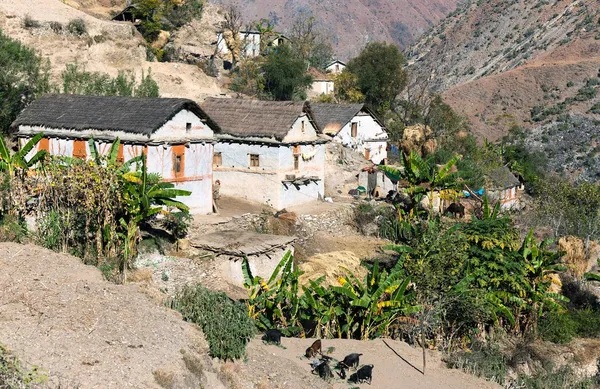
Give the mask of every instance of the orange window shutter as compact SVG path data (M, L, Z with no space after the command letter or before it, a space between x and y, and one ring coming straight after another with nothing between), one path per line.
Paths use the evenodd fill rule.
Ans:
M49 139L44 137L44 138L41 139L38 145L38 150L42 150L49 151Z
M185 145L172 145L173 165L173 172L175 178L179 178L184 176L185 166Z
M124 146L123 144L119 144L119 146L117 156L117 162L122 163L124 162Z
M73 146L73 157L76 158L82 159L86 159L86 142L83 140L75 140Z

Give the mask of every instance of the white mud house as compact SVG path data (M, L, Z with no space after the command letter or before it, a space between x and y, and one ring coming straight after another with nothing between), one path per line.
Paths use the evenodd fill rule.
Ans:
M343 62L339 60L334 60L326 66L326 72L335 74L343 72L347 65Z
M238 38L241 44L240 53L243 58L253 58L263 54L265 54L261 51L263 35L258 31L252 30L243 30L238 33ZM218 53L225 55L231 53L226 40L231 39L231 33L226 31L219 31L217 34L217 39L216 44ZM277 34L268 38L265 47L268 49L277 47L291 41L285 35Z
M384 124L363 104L342 104L312 103L311 106L315 119L325 135L332 136L334 142L337 142L364 155L365 159L377 164L385 163L387 156L388 137Z
M37 133L43 132L45 136L38 144L37 150L47 150L50 154L85 159L90 157L89 138L95 139L100 153L107 153L112 142L118 137L121 142L117 158L122 162L143 153L147 156L148 171L160 174L165 181L174 183L177 188L192 191L191 196L179 198L195 213L212 213L212 162L215 125L195 102L185 99L154 98L101 97L74 95L45 95L34 102L23 111L12 125L21 146Z
M237 197L260 203L265 203L277 209L303 204L321 198L324 192L325 140L319 135L320 131L312 119L309 102L283 102L209 98L202 105L203 110L216 122L219 128L213 163L214 178L220 180L220 194L228 196Z

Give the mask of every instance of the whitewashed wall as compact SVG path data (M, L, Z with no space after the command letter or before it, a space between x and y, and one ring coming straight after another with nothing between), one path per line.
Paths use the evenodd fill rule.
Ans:
M220 143L215 144L215 152L221 152L222 160L222 165L213 167L214 179L221 181L220 192L223 195L241 198L251 201L267 204L277 209L293 206L316 200L324 194L324 176L325 144L299 146L304 157L300 154L298 171L294 169L294 163L293 146L285 145L275 145L269 146L240 143ZM298 190L291 184L287 189L282 182L287 175L304 176L316 176L321 180L307 185L301 185ZM258 154L260 159L260 167L250 167L250 154Z
M318 135L316 129L305 114L298 117L282 141L285 143L298 142L312 141L318 139Z
M378 164L387 157L387 134L371 115L360 113L352 119L351 122L345 125L334 138L335 141L364 155L367 148L370 149L370 159L373 163ZM351 136L351 127L354 122L358 123L356 138Z
M242 39L244 49L242 51L242 55L247 58L252 58L260 55L260 43L261 39L260 34L256 33L247 34L247 33L240 32L239 34L241 41ZM229 53L229 49L223 37L222 33L217 33L217 47L219 52L223 54Z
M176 188L192 191L192 195L178 198L189 207L192 213L212 213L212 165L213 147L212 143L213 131L193 113L183 109L150 137L120 132L91 130L87 131L77 131L61 129L51 129L40 127L23 126L27 131L38 132L43 132L49 140L49 154L73 157L74 138L85 138L102 136L122 139L124 160L128 160L143 153L145 148L140 142L166 142L163 144L147 146L147 154L148 172L161 174L164 180L175 184ZM184 175L176 179L174 175L172 143L191 141L184 149ZM112 141L104 141L98 140L96 144L99 152L104 155L108 152ZM86 155L90 158L90 149L87 139L85 139ZM31 138L20 138L20 145L22 146ZM192 124L190 131L185 130L187 122ZM31 150L29 157L33 156L38 150ZM127 143L128 138L134 141L138 144Z
M323 94L328 95L334 93L334 82L330 80L314 80L308 93L311 97L318 96Z

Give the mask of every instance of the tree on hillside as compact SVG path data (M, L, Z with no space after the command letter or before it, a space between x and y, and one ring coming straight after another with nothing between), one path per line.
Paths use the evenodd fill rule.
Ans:
M231 4L225 9L224 20L221 26L223 33L223 38L228 49L232 57L232 63L234 66L238 62L241 55L242 47L243 43L240 34L243 24L242 15L239 6Z
M290 36L294 50L297 52L298 56L304 60L309 65L319 69L324 70L326 65L332 60L334 52L332 47L325 35L319 27L315 17L306 12L300 12L294 21L290 32Z
M288 47L283 45L270 53L262 67L264 82L264 89L274 100L291 100L295 98L302 99L306 99L306 90L312 82L312 77L305 73L305 68L304 61L299 57Z
M10 38L0 30L0 75L0 130L6 132L13 121L23 108L37 97L50 90L49 71L49 64L45 62L31 49L24 46L19 42Z
M382 42L374 42L368 44L358 57L353 58L348 64L346 70L357 76L357 86L365 96L365 102L373 109L380 114L391 108L395 99L406 86L408 78L407 73L403 68L405 62L405 58L396 46Z

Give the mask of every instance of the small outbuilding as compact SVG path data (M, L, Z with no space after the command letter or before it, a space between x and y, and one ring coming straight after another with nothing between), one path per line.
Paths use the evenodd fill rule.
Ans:
M334 92L334 80L331 74L325 74L314 68L310 68L308 72L313 79L312 83L311 88L308 92L309 97L317 97L323 95L332 95Z
M352 149L364 155L365 159L369 160L376 164L385 163L387 156L388 136L385 127L375 114L363 104L346 104L312 103L311 106L317 123L325 134L331 137L333 141L341 144L345 147Z
M220 276L235 285L243 287L244 279L242 268L242 261L244 257L248 258L250 269L253 275L268 279L271 275L287 251L294 255L294 237L268 234L262 234L246 231L221 231L191 238L191 246L214 254Z
M213 208L212 199L213 174L212 167L214 132L217 126L195 102L187 99L165 98L140 98L51 94L39 98L26 108L11 125L22 146L36 134L43 132L45 136L32 151L47 150L50 154L85 159L91 156L88 141L91 137L96 141L99 152L105 154L114 140L119 138L121 142L118 152L118 159L124 161L142 154L146 155L149 172L160 174L165 181L174 183L177 188L192 191L192 196L179 198L195 213L211 213Z
M520 193L523 189L522 185L516 176L512 173L508 167L504 166L493 170L486 175L486 185L485 190L491 202L500 202L501 209L506 210L515 209L519 207L519 197Z
M220 181L220 194L244 199L269 205L276 209L298 205L322 198L324 193L325 147L327 140L320 136L320 130L313 118L310 103L302 101L263 101L255 100L208 98L202 105L203 110L217 123L219 129L216 135L217 141L214 152L213 165L214 177Z

